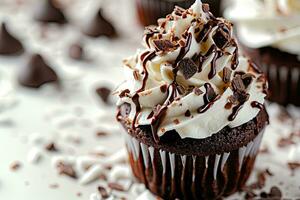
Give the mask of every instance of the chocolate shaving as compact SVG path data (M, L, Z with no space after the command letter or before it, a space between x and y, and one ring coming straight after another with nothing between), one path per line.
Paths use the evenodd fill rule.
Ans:
M221 24L223 25L219 25L219 27L216 31L212 38L213 38L215 45L220 49L222 49L227 46L230 40L229 30L228 29L225 24Z
M77 179L77 175L72 165L62 162L59 162L57 166L57 168L59 172L60 175L66 175L72 178Z
M100 87L96 89L96 93L97 93L104 103L108 104L109 102L109 97L111 93L111 90L109 88L105 87Z
M169 40L164 39L160 40L159 39L157 40L153 40L153 42L155 46L156 49L160 51L166 52L169 51L175 47L173 43Z
M124 187L121 185L117 183L108 183L108 187L109 187L114 190L121 191L125 191Z
M186 80L190 79L193 75L197 73L197 69L198 69L197 65L194 63L192 59L188 58L185 58L180 61L179 60L178 66L177 66L179 70L183 75Z
M107 198L110 196L106 189L104 187L100 186L99 185L98 190L102 198L106 199Z
M12 171L16 171L20 169L21 165L22 164L18 161L13 162L10 166L10 168Z
M240 75L238 75L234 77L232 81L232 87L234 91L245 91L246 88Z
M186 118L187 117L190 117L191 115L190 109L189 111L188 109L185 113Z
M230 82L232 71L232 70L227 67L226 66L223 70L223 79L224 83L226 83Z
M203 91L200 90L202 89L195 87L193 91L195 95L199 96L204 93L203 92Z
M52 152L57 152L58 150L55 144L56 143L50 142L52 143L47 144L45 147L46 150Z
M241 77L245 87L246 88L252 83L253 79L253 75L249 73L242 75L242 77Z
M108 134L108 133L101 131L100 131L96 133L96 136L99 137L107 136Z

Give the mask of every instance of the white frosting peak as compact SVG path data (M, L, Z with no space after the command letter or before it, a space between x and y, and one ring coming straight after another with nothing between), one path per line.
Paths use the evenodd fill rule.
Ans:
M130 103L131 110L127 120L133 123L133 128L142 125L152 125L153 135L161 136L172 130L176 130L181 138L203 138L208 137L227 126L234 127L239 126L253 119L258 113L264 102L265 79L247 59L239 55L236 43L232 36L232 25L226 20L214 17L201 2L197 0L190 9L175 8L174 12L163 19L159 20L158 26L145 32L145 49L125 61L125 73L128 79L119 89L120 98L118 104ZM254 101L257 106L252 106Z

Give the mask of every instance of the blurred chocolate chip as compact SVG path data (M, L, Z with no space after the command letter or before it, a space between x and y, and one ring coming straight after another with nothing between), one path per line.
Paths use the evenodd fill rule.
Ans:
M100 186L98 188L99 194L100 192L101 197L105 199L109 197L109 193L108 192L104 187Z
M38 54L35 54L31 56L29 61L27 65L24 66L23 70L19 72L18 77L19 83L22 85L27 87L38 88L44 84L47 83L54 82L58 82L58 77L56 73L45 61L42 56Z
M223 79L224 83L228 83L230 80L232 72L232 70L227 67L226 66L223 70Z
M117 35L116 31L114 27L102 14L102 9L100 9L94 18L90 21L88 25L83 31L86 35L93 37L106 36L110 38L114 37Z
M174 48L174 44L169 40L161 39L162 40L157 39L159 40L154 40L153 42L157 50L165 52L170 50Z
M178 64L178 68L179 70L183 75L186 80L190 79L193 75L197 73L197 69L198 69L197 65L189 58L185 58L181 60Z
M58 150L55 144L56 143L50 142L52 143L47 144L45 147L46 150L52 152L57 152Z
M97 93L104 103L108 103L109 99L109 98L111 91L109 88L105 87L100 87L96 89L96 93Z
M79 43L73 43L69 48L69 56L75 60L83 60L84 58L84 50L81 44Z
M41 22L44 23L54 23L63 24L67 23L67 20L57 0L44 0L41 5L40 8L38 8L35 18L36 20Z
M6 23L2 22L0 30L0 54L3 55L9 55L20 54L25 51L24 50L22 43L7 30Z

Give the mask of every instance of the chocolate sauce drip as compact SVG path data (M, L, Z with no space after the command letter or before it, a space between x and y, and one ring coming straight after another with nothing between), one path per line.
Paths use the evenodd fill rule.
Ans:
M184 47L181 47L179 54L176 59L175 62L176 65L174 66L177 66L177 64L180 60L184 58L185 54L186 55L190 48L192 39L192 34L190 33L189 32L186 40L186 43Z
M233 107L232 111L233 110L231 114L229 115L228 119L229 121L233 121L236 117L239 111L243 106L245 104L240 104L242 103L239 104L234 107Z
M175 84L173 83L168 86L168 96L163 105L158 111L157 114L156 112L152 118L151 125L152 134L155 141L156 142L158 143L159 142L159 138L157 134L158 129L160 125L166 114L167 108L168 110L168 105L170 105L174 100L177 96L176 88L177 88Z
M204 105L197 109L198 114L199 113L203 113L207 111L214 103L216 98L216 94L210 83L205 83L204 86L206 90L206 92L203 97Z
M143 91L145 88L148 77L148 72L146 68L146 66L147 62L151 60L156 56L155 52L152 52L148 51L141 55L141 60L143 60L143 68L144 76L142 81L142 85L140 89L136 91L137 92L133 95L132 100L136 107L136 113L133 120L132 124L132 128L135 129L135 125L136 123L137 117L139 114L141 110L141 107L139 101L139 97L138 93Z
M212 60L211 65L211 69L208 75L208 78L211 79L216 75L216 60L224 55L225 54L221 51L217 50L216 49L215 47L215 54Z
M238 56L238 47L235 41L233 41L233 43L236 49L235 50L233 53L233 55L231 61L232 62L231 65L231 69L234 70L238 67L239 63Z
M251 105L253 108L257 108L261 110L265 109L264 108L264 105L256 101L253 101L252 100Z

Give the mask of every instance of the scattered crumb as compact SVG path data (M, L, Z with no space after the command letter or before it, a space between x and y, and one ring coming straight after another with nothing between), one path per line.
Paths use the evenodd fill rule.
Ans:
M21 166L21 162L17 161L13 161L15 162L11 163L10 167L11 171L15 171L19 170Z

